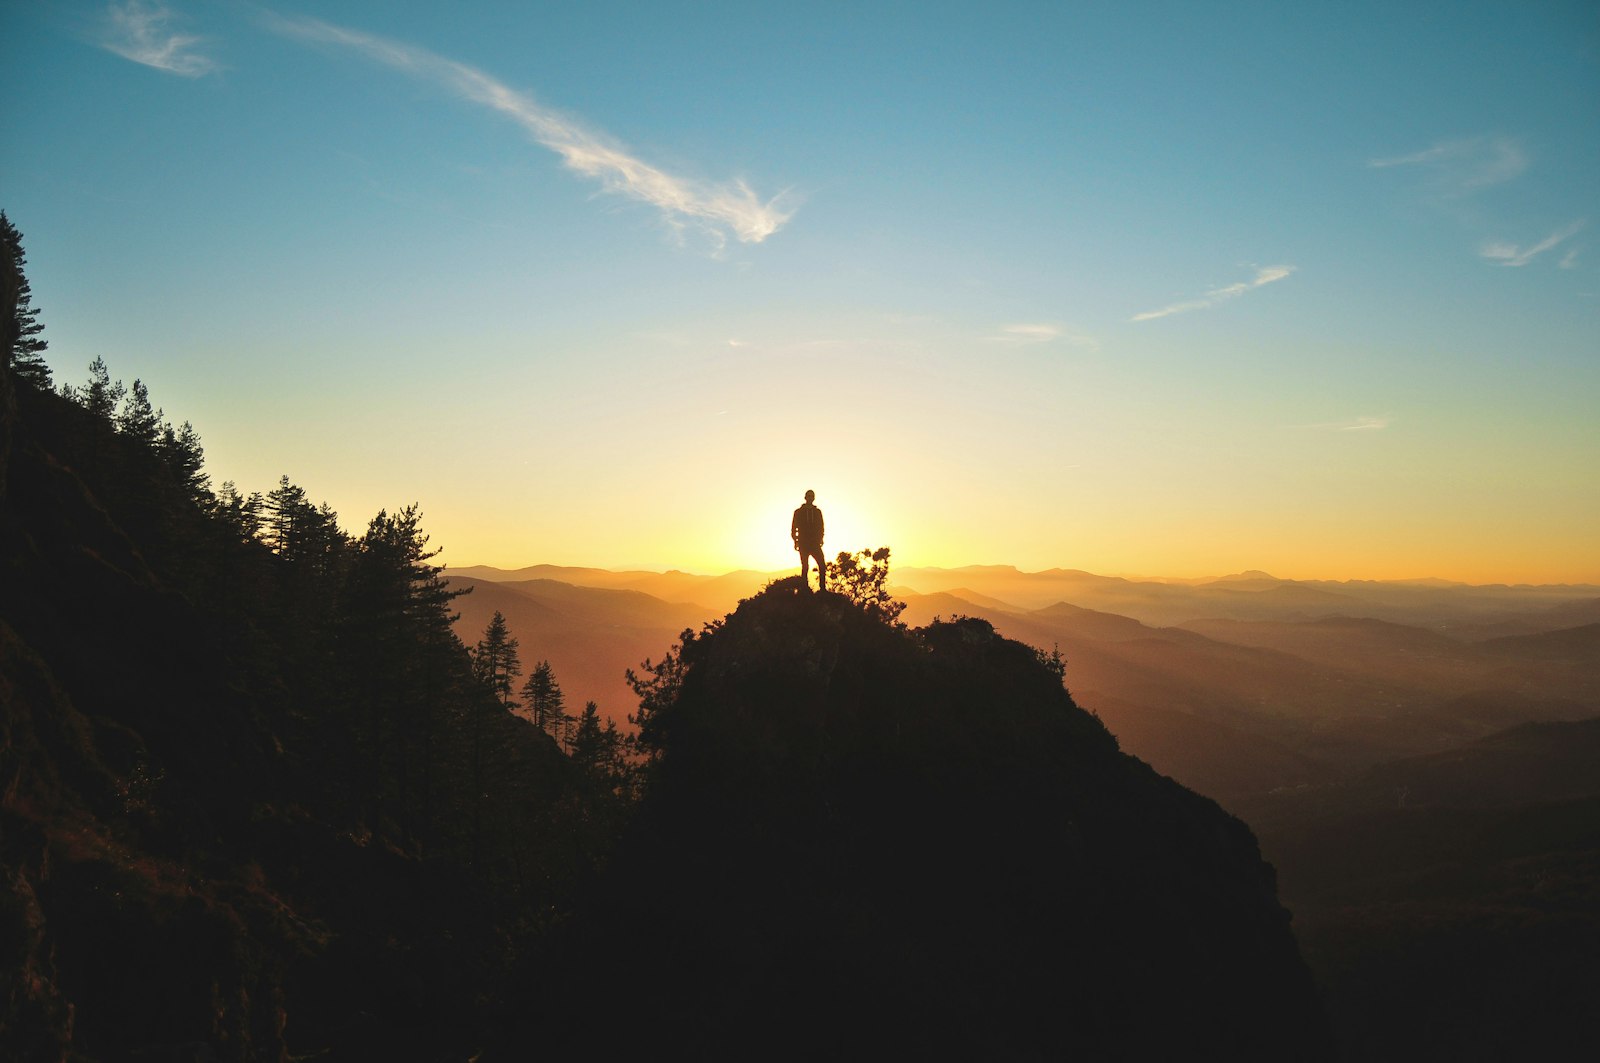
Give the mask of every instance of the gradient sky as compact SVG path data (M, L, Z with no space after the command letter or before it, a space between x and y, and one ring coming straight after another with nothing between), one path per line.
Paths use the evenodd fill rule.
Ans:
M829 517L829 550L890 544L900 564L998 563L1187 577L1261 567L1281 576L1600 582L1600 8L1591 2L1421 4L630 3L396 5L375 0L286 7L187 2L0 6L0 203L21 231L57 383L81 383L95 355L201 434L213 480L266 491L284 472L358 532L375 511L416 501L447 563L778 569L792 562L787 516L809 486Z

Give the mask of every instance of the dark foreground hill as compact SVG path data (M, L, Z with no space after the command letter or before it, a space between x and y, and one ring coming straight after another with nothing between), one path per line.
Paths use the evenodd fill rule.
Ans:
M1251 831L1217 806L1124 755L1098 720L1074 705L1049 659L971 619L906 630L839 595L806 593L794 579L778 582L684 644L644 681L643 739L656 751L643 804L587 914L571 935L574 1049L592 1049L604 1015L585 1013L581 1002L628 970L628 1029L607 1029L607 1048L649 1054L667 1045L697 1057L842 1057L1322 1059L1330 1054L1324 1019Z

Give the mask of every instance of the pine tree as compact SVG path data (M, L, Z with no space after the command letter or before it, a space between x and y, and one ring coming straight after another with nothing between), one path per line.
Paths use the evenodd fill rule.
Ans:
M587 772L598 775L604 768L604 734L599 721L597 703L591 700L586 703L577 723L572 742L571 756L573 761Z
M564 695L554 676L549 661L545 660L539 663L529 675L522 692L525 699L530 718L535 725L548 733L559 742L563 742L563 732L568 717L564 710Z
M451 708L447 693L455 682L456 662L464 651L451 626L458 617L449 606L463 591L449 589L441 567L430 562L439 551L426 548L430 537L421 530L419 507L412 504L393 514L381 510L351 549L342 598L339 636L341 669L360 711L361 739L374 750L367 778L354 781L375 793L391 778L399 808L425 831L434 818L435 771L448 728L464 726L469 748L472 837L475 845L481 832L480 801L485 787L480 687L465 701L472 709ZM225 483L223 501L239 528L246 531L267 505L258 493L240 501L237 491Z
M80 388L64 385L61 390L62 396L84 408L93 417L93 422L85 434L81 451L75 457L76 462L92 476L98 477L106 472L105 465L108 450L113 449L111 438L117 427L117 409L127 395L127 389L120 380L113 382L103 358L97 356L89 365L89 378L87 384Z
M503 614L496 609L483 637L474 650L474 666L477 673L493 690L498 701L510 712L518 704L512 692L513 679L522 673L517 651L519 643L510 633Z
M8 364L18 379L26 380L39 388L49 390L52 386L51 371L42 356L48 344L41 336L43 325L37 320L38 310L31 305L31 288L24 269L26 259L20 233L0 210L0 243L14 273L15 303L6 333L10 339L10 348L7 354Z
M626 758L626 745L624 737L618 729L614 719L608 719L601 735L601 766L614 785L627 785L631 775L630 766Z
M190 422L185 421L181 427L175 429L169 424L164 426L158 449L189 498L198 503L204 503L211 497L209 476L203 473L204 454L198 434Z
M285 475L280 477L279 486L267 494L262 504L262 537L268 546L285 559L297 562L308 562L320 571L328 570L331 553L344 544L343 535L337 525L337 514L324 502L320 507L313 505L304 489L294 484Z
M239 493L234 482L230 480L224 482L216 494L210 508L213 513L222 520L237 534L239 541L246 542L254 540L261 531L261 511L264 501L258 491L247 498Z
M62 394L82 406L92 414L109 425L115 423L117 407L126 394L126 388L120 380L113 383L110 378L108 369L102 358L98 356L89 365L90 376L88 385L80 389L64 386Z
M140 379L134 379L131 391L124 400L123 408L117 417L117 426L119 432L154 449L160 439L163 422L162 411L153 407L146 387Z

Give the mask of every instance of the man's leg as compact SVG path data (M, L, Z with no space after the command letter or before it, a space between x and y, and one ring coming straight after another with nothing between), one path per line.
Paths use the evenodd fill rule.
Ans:
M809 565L810 557L806 549L802 547L799 551L801 562L801 572L802 582L808 584Z
M819 589L825 591L827 578L827 565L821 548L819 545L815 550L815 554L819 575Z

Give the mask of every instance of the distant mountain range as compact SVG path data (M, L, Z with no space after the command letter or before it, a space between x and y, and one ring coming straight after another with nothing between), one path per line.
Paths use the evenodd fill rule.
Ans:
M1003 634L1068 657L1067 682L1082 705L1100 715L1130 751L1182 782L1219 798L1309 784L1390 758L1441 752L1522 722L1600 716L1600 586L1474 586L1436 581L1289 581L1252 571L1205 581L1134 580L1063 569L1027 573L1008 566L895 569L890 576L913 626L957 614L987 619ZM574 710L590 699L621 724L635 705L623 673L661 655L683 631L720 616L782 574L739 571L716 576L537 565L515 570L471 567L449 571L453 582L474 592L457 600L459 635L471 646L498 608L520 641L525 668L548 658Z
M1438 580L1370 581L1283 581L1258 570L1204 580L1112 577L1062 568L1027 573L1005 565L977 565L957 568L899 568L891 574L896 586L914 594L949 593L978 604L1018 611L1038 610L1060 602L1125 616L1159 627L1206 619L1261 620L1310 620L1338 616L1379 619L1477 639L1540 632L1600 622L1600 585L1471 585ZM717 575L534 565L512 570L475 565L451 570L453 575L496 583L544 579L586 587L639 591L670 602L699 604L719 616L771 581L791 573L742 570Z

